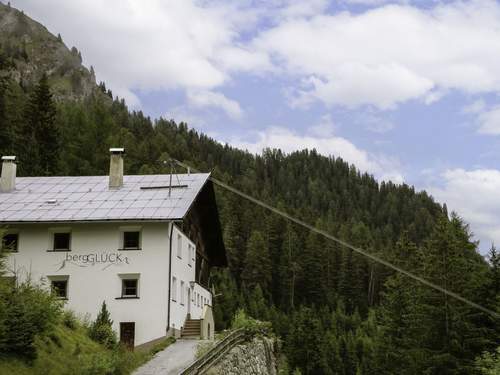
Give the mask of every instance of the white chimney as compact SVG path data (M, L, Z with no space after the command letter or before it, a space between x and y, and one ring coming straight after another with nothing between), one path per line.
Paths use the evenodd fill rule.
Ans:
M109 184L109 188L117 189L123 186L123 169L124 171L123 162L124 148L110 148L111 157L110 158Z
M2 168L0 182L0 192L12 192L15 188L16 173L17 167L15 160L16 160L16 156L2 156Z

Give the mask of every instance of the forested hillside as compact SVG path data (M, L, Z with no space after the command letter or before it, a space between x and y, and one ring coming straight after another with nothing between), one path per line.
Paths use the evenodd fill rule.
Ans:
M130 112L122 100L110 100L111 93L103 86L79 100L54 100L50 80L44 75L33 85L22 84L6 71L16 70L9 62L9 52L4 50L0 53L0 153L19 156L19 175L81 175L108 174L108 147L123 146L126 150L126 174L168 173L170 168L164 162L171 157L181 160L203 171L213 171L215 176L237 188L402 267L490 309L499 311L500 258L492 247L489 263L480 256L467 224L423 192L417 192L410 186L378 181L343 161L340 155L325 157L310 149L284 155L280 150L267 150L261 155L254 155L219 143L181 123L164 119L153 120L139 112ZM290 373L297 368L304 374L480 374L478 358L484 351L493 351L498 344L499 327L492 317L393 272L323 238L222 190L217 190L230 269L217 271L211 280L217 291L215 306L219 328L225 327L238 307L243 306L254 317L272 322L275 330L283 339Z

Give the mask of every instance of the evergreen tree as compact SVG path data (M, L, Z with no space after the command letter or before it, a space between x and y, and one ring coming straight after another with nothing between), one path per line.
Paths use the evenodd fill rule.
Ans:
M56 173L60 147L59 129L57 128L55 120L56 116L56 109L49 86L47 75L44 74L35 88L30 97L26 110L25 120L26 124L22 132L22 137L25 145L21 160L24 173L30 175L50 175Z
M263 291L267 291L268 295L271 284L271 268L272 266L266 242L262 233L258 231L253 231L248 241L246 254L245 265L242 275L242 279L248 289L252 289L259 285Z

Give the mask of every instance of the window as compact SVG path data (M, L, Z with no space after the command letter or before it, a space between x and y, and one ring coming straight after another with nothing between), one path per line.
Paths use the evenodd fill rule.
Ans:
M189 244L188 247L189 252L188 257L188 265L191 266L192 266L192 264L195 259L195 249L193 245Z
M2 243L2 249L3 251L12 252L17 252L18 250L18 234L16 233L9 233L11 234L6 234L3 236Z
M197 306L200 307L200 296L201 295L197 294Z
M124 298L131 298L138 297L138 279L133 278L135 279L122 279L122 293L121 297Z
M180 292L181 296L180 297L180 301L181 305L184 305L185 301L185 285L184 281L181 281L180 286Z
M140 232L138 231L127 231L123 232L123 249L129 250L136 249L140 249Z
M182 258L182 237L179 233L177 236L177 256L178 258Z
M53 250L56 251L69 251L70 249L70 245L71 233L67 232L63 233L54 233L53 236Z
M171 297L173 301L176 301L176 297L177 281L176 277L173 277L172 280L172 282Z
M50 278L51 282L51 289L53 294L59 298L63 299L67 299L68 297L68 277L62 277L56 276L52 278Z

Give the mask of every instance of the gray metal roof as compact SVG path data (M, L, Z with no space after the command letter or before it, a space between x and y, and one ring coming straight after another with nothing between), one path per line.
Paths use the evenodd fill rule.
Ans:
M16 191L5 193L0 193L0 223L37 222L105 221L111 220L118 221L132 221L151 220L155 221L181 219L185 216L197 196L209 178L209 174L180 174L172 176L172 189L169 197L170 175L138 175L124 176L124 186L118 189L108 189L109 176L57 177L32 177L16 178Z

